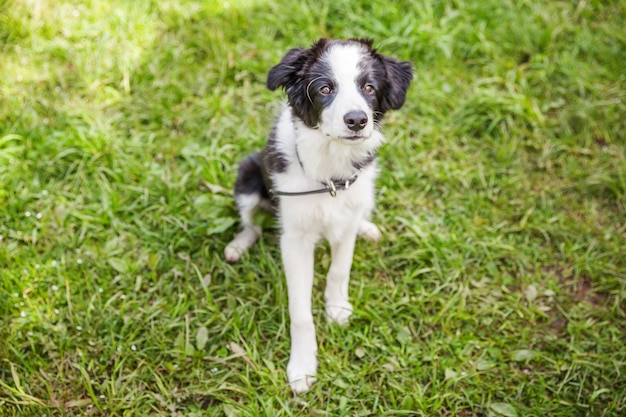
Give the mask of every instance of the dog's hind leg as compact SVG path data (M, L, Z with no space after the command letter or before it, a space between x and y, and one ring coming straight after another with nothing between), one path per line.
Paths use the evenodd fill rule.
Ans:
M241 218L242 229L227 246L224 251L225 259L229 262L236 262L240 260L242 254L253 245L261 234L261 228L257 225L253 224L252 220L254 213L259 205L261 198L258 193L238 195L235 199Z
M267 193L263 180L259 157L258 153L245 159L239 167L237 180L235 186L235 197L236 203L240 216L242 229L227 246L224 251L225 259L229 262L235 262L239 261L243 253L253 245L261 234L261 228L253 223L253 217L258 207L268 206Z

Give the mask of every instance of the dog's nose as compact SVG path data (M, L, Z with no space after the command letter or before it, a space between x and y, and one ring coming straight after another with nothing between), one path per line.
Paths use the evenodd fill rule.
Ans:
M356 132L361 130L367 125L368 119L367 114L363 111L351 111L344 115L344 122L349 129Z

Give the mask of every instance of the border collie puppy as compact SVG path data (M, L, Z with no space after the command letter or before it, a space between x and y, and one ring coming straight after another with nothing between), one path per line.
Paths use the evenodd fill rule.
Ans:
M283 263L288 286L291 342L291 351L287 371L290 386L295 393L307 392L315 380L317 368L317 345L311 305L311 297L314 274L314 247L321 238L327 239L331 248L332 261L328 272L325 291L325 311L330 321L345 324L352 312L352 306L348 300L349 277L357 234L376 241L380 238L380 231L368 219L374 206L374 183L377 172L375 153L384 140L381 130L381 121L388 110L398 109L403 105L412 77L412 64L381 55L372 46L372 41L359 39L341 40L321 39L309 48L298 48L288 51L280 63L269 70L267 85L270 90L285 88L289 104L284 107L276 121L264 150L245 159L240 165L235 186L235 197L243 228L225 248L225 260L235 263L260 235L262 229L253 223L253 214L259 206L277 211L282 232L280 240Z

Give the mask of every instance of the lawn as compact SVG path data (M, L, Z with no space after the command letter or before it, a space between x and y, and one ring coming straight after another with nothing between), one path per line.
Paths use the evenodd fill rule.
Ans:
M626 416L626 0L456 0L427 1L285 0L145 0L0 0L0 416L367 416ZM231 191L239 159L262 147L284 94L265 89L266 72L292 47L308 45L320 37L370 37L382 53L413 62L416 75L404 108L387 116L374 220L384 234L380 243L357 243L350 290L354 311L349 327L327 324L323 312L323 279L329 264L328 246L321 244L317 252L314 308L320 347L319 377L311 392L294 397L287 384L285 371L289 346L286 290L273 218L260 214L266 229L260 242L235 266L223 261L223 248L239 227Z

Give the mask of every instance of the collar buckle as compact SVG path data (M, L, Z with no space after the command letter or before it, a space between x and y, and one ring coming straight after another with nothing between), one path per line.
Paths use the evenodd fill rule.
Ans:
M334 181L331 180L327 185L328 189L329 187L329 192L332 197L336 197L337 194L337 190Z

